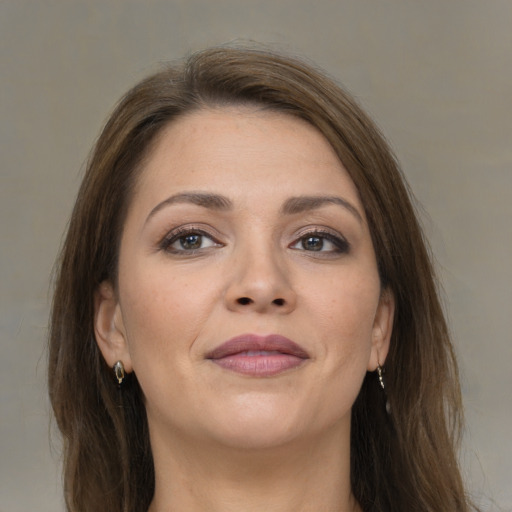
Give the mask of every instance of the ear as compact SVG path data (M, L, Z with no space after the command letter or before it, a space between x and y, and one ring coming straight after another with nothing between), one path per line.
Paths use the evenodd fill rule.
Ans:
M95 294L95 311L94 326L96 342L108 366L112 368L117 361L121 361L127 374L133 370L131 359L129 352L121 309L112 284L108 281L103 281L99 286Z
M393 293L390 290L386 289L382 291L375 317L372 333L372 345L371 354L368 365L368 371L375 371L379 365L384 365L389 349L391 335L393 327L393 322L395 307L395 301Z

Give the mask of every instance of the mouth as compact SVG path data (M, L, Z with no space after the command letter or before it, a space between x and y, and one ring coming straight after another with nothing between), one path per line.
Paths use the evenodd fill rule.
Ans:
M270 377L300 366L310 358L309 354L298 344L283 336L274 334L266 336L260 336L252 334L246 334L232 338L214 349L206 355L206 359L227 370L246 375L258 377Z

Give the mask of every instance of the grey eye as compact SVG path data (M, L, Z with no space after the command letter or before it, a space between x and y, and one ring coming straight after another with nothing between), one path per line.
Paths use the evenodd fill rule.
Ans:
M301 242L303 249L310 251L320 251L323 249L324 245L324 239L320 237L316 236L308 236L310 237L305 237L301 239Z
M317 232L312 232L304 235L299 238L289 246L292 249L300 251L322 253L331 255L349 252L350 245L343 237L335 235L331 233Z
M192 253L196 251L219 245L212 237L205 233L190 230L192 231L177 233L165 239L161 245L162 249L170 253Z
M181 237L178 239L180 247L184 250L190 250L202 248L201 247L203 239L203 236L198 234L191 234Z

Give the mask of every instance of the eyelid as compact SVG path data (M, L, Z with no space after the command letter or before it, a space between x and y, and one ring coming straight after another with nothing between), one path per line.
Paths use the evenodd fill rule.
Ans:
M325 227L311 226L303 228L296 233L294 240L289 246L291 248L298 243L304 238L308 236L317 236L326 239L336 246L338 250L336 251L320 251L316 252L316 255L334 253L338 254L347 253L351 250L351 245L344 235L335 230ZM303 252L311 253L315 254L315 251L309 251L303 250Z
M192 234L196 234L208 238L214 242L214 246L223 246L224 244L219 240L220 236L212 233L214 230L210 227L203 227L202 225L194 224L186 224L174 228L166 232L166 233L161 239L158 244L159 249L165 252L176 254L183 253L189 255L210 247L185 251L187 250L179 251L181 250L172 251L168 248L181 237Z

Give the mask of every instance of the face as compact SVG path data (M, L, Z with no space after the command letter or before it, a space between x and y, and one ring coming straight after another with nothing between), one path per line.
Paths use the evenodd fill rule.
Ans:
M390 336L393 299L381 290L374 251L363 208L353 182L325 138L311 125L288 115L235 107L194 112L169 125L161 134L143 167L128 211L120 247L118 288L115 293L109 283L103 283L96 297L96 339L109 365L121 359L127 371L134 371L143 390L152 437L181 436L242 447L271 446L334 429L349 432L350 412L366 372L384 361Z

